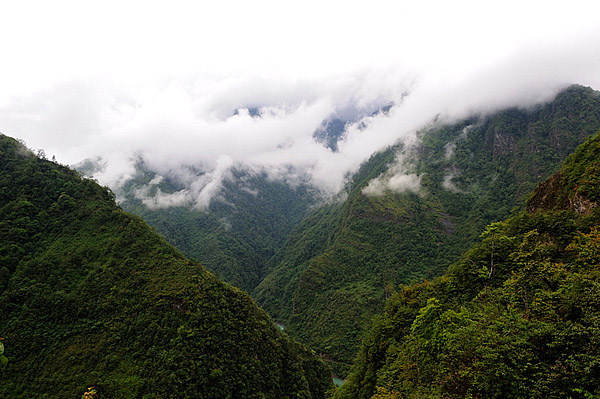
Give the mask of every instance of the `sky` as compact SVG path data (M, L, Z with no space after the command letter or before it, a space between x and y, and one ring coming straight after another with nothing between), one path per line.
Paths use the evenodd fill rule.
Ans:
M41 149L62 164L75 164L87 158L102 158L104 167L95 177L118 192L119 186L135 174L134 163L139 159L160 176L176 176L188 189L154 203L170 205L192 204L205 209L235 167L267 172L272 178L292 182L307 181L324 193L337 194L348 178L373 153L397 142L416 143L415 132L436 118L449 121L510 106L528 106L549 100L567 84L578 83L600 90L600 4L596 1L390 1L149 1L26 1L0 2L0 132L24 140L31 149ZM315 141L312 135L327 118L353 118L335 152ZM371 185L418 188L418 179L397 165L394 175ZM371 115L374 109L394 103L388 115ZM260 116L252 115L245 108L259 108Z

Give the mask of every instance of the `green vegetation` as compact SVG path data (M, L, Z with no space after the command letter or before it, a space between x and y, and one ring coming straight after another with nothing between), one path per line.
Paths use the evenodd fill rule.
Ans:
M334 398L495 398L516 397L539 398L591 398L600 395L600 272L600 208L598 204L597 166L600 159L600 132L569 157L561 171L539 186L527 203L527 210L517 212L504 222L491 224L481 236L480 242L473 247L441 277L405 288L388 300L383 317L376 318L373 327L364 341L347 383L335 393Z
M332 385L329 371L315 354L279 331L265 312L258 308L247 294L222 282L198 264L188 260L160 237L139 218L125 213L116 206L111 192L65 167L39 158L14 140L0 135L0 334L10 352L10 361L0 373L0 398L75 398L92 385L100 398L322 398Z
M123 189L121 206L126 210L140 216L169 242L174 245L187 256L197 260L224 280L248 292L252 292L268 273L271 258L282 247L292 228L300 222L314 201L309 191L301 186L294 188L283 182L270 181L264 174L251 174L238 171L233 174L232 181L225 181L219 200L212 201L208 210L193 209L190 205L164 208L148 208L135 194L156 177L156 173L148 172L141 162L138 166L138 175L127 183ZM152 195L159 189L164 193L172 193L182 188L175 178L165 178L160 184L152 186L148 194Z
M421 143L409 160L411 171L422 176L420 193L385 193L381 196L365 196L362 191L371 180L386 173L402 148L391 148L373 156L354 177L347 190L348 198L345 202L319 208L293 231L282 251L277 256L277 264L257 288L254 295L258 303L286 326L286 331L328 358L335 372L342 376L346 374L373 316L381 312L385 302L399 287L439 276L475 242L486 225L506 218L514 208L522 204L525 196L538 183L556 171L567 155L600 127L600 95L589 88L574 86L559 94L554 101L532 110L508 109L495 114L429 129L420 133ZM587 176L578 189L583 194L593 192L600 167L588 164Z
M4 345L1 341L4 339L2 338L0 338L0 365L3 369L4 368L6 367L8 363L8 359L4 354Z
M276 265L275 269L270 270L266 277L256 289L254 296L259 304L273 317L286 325L292 313L293 295L297 288L299 276L306 268L313 257L322 252L332 243L330 235L335 226L341 207L336 205L319 207L303 220L291 233L284 248L271 259L270 265Z
M139 164L138 175L125 186L123 207L142 217L171 243L215 272L225 280L249 292L260 306L285 327L285 331L308 345L328 360L338 376L346 375L365 333L370 327L373 316L381 312L386 299L403 286L439 276L479 239L480 232L489 224L507 218L515 207L521 207L526 196L537 184L557 170L569 153L600 128L600 96L590 88L574 86L565 90L549 103L532 109L509 109L447 125L436 125L419 133L420 144L403 155L411 172L420 175L420 193L387 191L380 196L365 196L362 191L373 179L388 174L399 153L407 149L395 146L372 156L347 185L345 201L316 206L311 193L301 186L293 189L282 183L270 181L264 176L235 171L232 181L225 182L220 200L213 201L207 211L181 207L150 209L134 193L158 177ZM588 206L581 195L593 198L600 166L590 163L573 202L583 209ZM183 188L175 179L165 176L152 190L171 193ZM337 124L332 139L337 139L343 125Z

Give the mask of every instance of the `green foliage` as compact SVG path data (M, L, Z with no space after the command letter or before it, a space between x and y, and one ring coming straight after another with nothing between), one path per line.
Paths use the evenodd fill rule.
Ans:
M313 202L311 193L303 186L293 188L282 182L271 181L263 174L252 174L238 171L234 172L233 181L225 181L219 199L213 200L207 210L195 209L191 205L172 207L154 208L146 206L136 193L148 187L148 183L157 176L147 170L140 162L137 176L126 184L121 195L124 199L120 204L124 209L140 216L169 242L174 245L187 256L199 260L203 265L226 281L251 293L268 274L272 265L271 259L282 246L294 226L298 224ZM172 193L182 188L174 178L166 178L157 186L149 186L155 191L159 189L164 193ZM148 195L154 195L151 190Z
M8 363L8 359L4 354L4 345L1 341L4 339L2 338L0 338L0 365L4 368L6 367Z
M370 399L402 399L402 398L401 394L396 391L390 391L383 387L377 387L377 393Z
M317 255L323 252L330 245L332 230L333 232L341 207L339 206L319 207L305 218L291 233L284 248L271 259L270 264L276 265L261 282L254 292L254 297L259 305L265 309L270 315L287 326L293 311L293 296L296 290L299 278L309 265L310 261Z
M361 168L347 188L348 199L344 202L315 210L307 221L296 228L276 258L277 264L257 288L255 296L261 305L286 325L286 330L328 358L337 375L345 375L374 314L380 312L386 299L400 287L439 276L479 239L481 231L488 225L508 217L512 210L521 206L526 195L541 181L559 168L561 162L582 142L600 128L600 97L592 89L574 86L559 94L554 101L531 110L509 109L491 115L433 128L420 133L421 143L412 155L407 153L415 173L421 176L421 190L418 194L385 192L382 196L365 196L363 190L371 180L386 173L403 147L393 147L374 155ZM502 232L502 225L492 225L483 238L492 251L475 251L473 260L478 268L464 268L458 276L466 282L486 282L492 277L504 277L510 267L506 257L513 248L513 236ZM597 170L587 162L587 177L579 183L580 196L592 196ZM570 223L557 215L548 228L571 229ZM465 284L463 296L475 295L477 289Z
M600 150L600 138L595 136L583 144L577 151L570 155L561 171L543 184L541 188L532 194L527 203L527 209L531 211L558 209L573 209L579 213L585 214L591 212L591 204L597 202L600 197L598 187L600 168L596 155ZM558 195L546 195L550 192Z
M236 172L233 181L225 184L222 201L214 201L206 212L187 208L149 209L134 193L157 177L140 166L139 173L125 188L125 208L143 217L171 243L188 255L199 260L224 279L250 292L261 306L286 327L286 332L308 344L330 362L336 374L345 376L373 316L382 310L385 302L399 287L439 276L477 241L486 225L507 218L513 209L521 207L525 196L541 181L553 173L573 150L600 127L600 96L590 88L573 86L560 93L553 101L529 110L509 109L448 125L436 125L420 133L420 144L413 152L404 154L414 172L422 176L419 194L387 192L378 197L364 195L363 190L371 180L388 173L398 153L408 149L396 146L375 154L361 167L346 188L347 200L316 207L311 193L301 186L296 189L268 180L265 176ZM583 213L597 196L598 164L592 162L592 150L573 163L577 169L564 168L564 178L557 178L553 185L571 187L561 199L555 196L533 199L528 206L564 210L575 204ZM472 260L478 267L457 270L457 280L480 283L504 276L511 269L509 256L515 237L511 234L492 230L484 240L492 251L474 250ZM164 175L164 180L149 191L174 192L182 188L176 180ZM569 217L557 215L545 228L570 231ZM33 228L24 216L13 226L15 239ZM477 286L463 285L464 291L456 294L464 298L478 294ZM69 207L68 197L56 206ZM0 267L0 290L4 280ZM29 250L15 243L25 254Z
M600 200L600 162L597 162L588 166L587 165L585 172L582 177L579 184L576 189L578 193L579 193L587 198L592 201L597 202Z
M562 209L530 207L528 212L519 212L504 222L491 224L481 236L481 240L443 275L432 282L408 287L388 300L384 317L378 319L363 343L352 372L345 385L335 393L334 398L372 398L383 392L395 392L403 398L495 398L516 397L539 398L583 398L599 396L600 350L600 271L600 215L594 211L596 202L579 190L580 199L592 205L585 213L573 202ZM597 162L600 154L595 148L600 132L568 158L563 170L550 180L570 178L560 185L542 184L532 198L546 198L536 204L556 204L573 195L573 186L567 183L587 179L589 161ZM495 272L487 272L492 258ZM585 193L594 193L594 187Z
M92 384L101 398L292 398L321 398L332 385L329 369L312 352L280 332L266 313L258 308L247 294L222 282L195 262L186 259L139 218L125 213L116 206L111 192L67 168L35 157L13 140L0 135L0 274L2 281L0 293L1 334L10 344L10 364L2 371L0 398L73 398Z

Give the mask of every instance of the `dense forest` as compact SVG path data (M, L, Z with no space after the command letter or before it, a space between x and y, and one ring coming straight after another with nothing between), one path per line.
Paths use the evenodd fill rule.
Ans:
M196 262L188 260L138 217L125 213L117 206L112 192L68 168L37 156L13 139L0 134L0 328L0 398L78 398L92 385L101 398L323 398L332 385L329 369L315 354L280 331L266 313L257 307L247 294L221 281Z
M346 375L365 332L369 330L373 316L381 312L386 300L403 286L439 276L478 240L480 232L490 223L505 219L535 186L553 173L576 147L600 128L600 95L589 87L573 86L561 92L550 102L526 109L512 108L448 124L437 121L419 133L418 145L412 147L394 146L373 155L352 178L344 191L345 200L321 203L309 187L272 180L263 174L239 170L226 180L220 196L205 211L186 206L158 208L149 206L143 201L159 191L170 194L185 188L174 176L163 176L158 184L151 184L158 176L139 163L137 175L125 185L119 194L123 208L141 216L171 243L227 281L249 292L268 313L286 328L286 332L312 347L328 361L338 376ZM386 192L368 196L364 191L374 179L388 179L398 169L420 176L419 192ZM315 139L335 152L337 141L343 139L344 120L331 120L315 133Z
M450 265L454 268L480 239L481 232L486 230L484 243L491 237L493 258L497 258L497 236L504 229L518 229L509 222L490 225L524 209L525 197L541 182L557 171L570 153L600 128L600 94L588 87L572 86L559 93L552 101L525 109L511 108L450 123L436 121L419 132L417 144L412 146L395 145L373 155L349 181L340 200L320 203L317 194L303 184L292 186L252 171L237 170L225 181L221 194L204 211L188 206L157 207L148 202L158 192L173 193L186 188L175 176L159 176L139 162L137 175L125 185L119 195L123 207L141 216L171 243L227 281L247 291L292 336L315 350L340 377L347 375L366 333L369 340L382 322L376 320L372 330L373 317L407 293L437 284L425 283L442 275ZM389 179L399 171L419 176L419 191L384 190L374 195L367 189L373 181ZM371 381L360 388L362 397L371 397L380 388L379 395L406 395L408 391L434 395L438 393ZM326 122L314 137L335 152L337 140L343 140L344 120ZM444 296L437 297L429 304L436 309L444 309ZM471 300L478 292L466 293L455 297ZM490 265L485 273L496 276L500 272ZM94 165L81 164L79 170L93 169ZM355 392L351 382L342 392ZM428 305L419 301L418 310ZM411 324L416 314L407 316ZM551 226L563 228L552 220Z
M341 376L346 372L374 315L382 311L385 300L402 286L439 276L474 243L485 226L508 217L513 208L521 206L525 197L537 184L560 168L561 163L576 147L600 128L600 95L589 88L574 86L562 92L552 101L531 109L508 109L489 115L477 116L454 124L433 126L420 132L420 143L411 149L398 146L374 155L353 178L347 189L348 200L316 209L292 232L285 246L276 256L276 266L257 288L254 295L258 303L274 317L287 326L287 331L329 358L335 371ZM374 178L384 178L397 169L398 159L404 159L403 170L420 176L420 192L385 192L375 196L366 194L365 189Z
M600 95L589 88L574 86L560 93L552 102L529 109L510 109L449 124L435 124L420 132L418 146L394 146L372 156L347 185L345 200L320 204L308 187L269 180L266 175L235 171L232 181L226 181L222 196L206 212L187 207L149 208L137 192L157 177L138 164L138 175L124 187L122 204L146 219L166 237L162 238L139 217L128 214L115 204L115 194L75 171L37 155L12 138L0 137L0 397L74 398L92 388L102 398L326 398L481 398L508 397L588 398L600 394L599 334L600 190L600 132L588 140L600 127ZM373 179L384 179L400 170L420 176L420 191L367 193ZM239 288L225 283L194 260L188 259L168 241L209 265L219 275L251 293L266 312ZM166 178L152 188L171 193L181 189L179 182ZM343 387L333 392L330 366L341 377L352 371ZM336 124L335 137L321 137L333 151L343 132ZM283 333L267 312L286 328ZM552 175L531 194L537 184Z
M516 397L539 398L593 398L600 394L600 276L598 268L600 259L600 132L569 156L563 168L538 187L528 200L526 206L504 221L490 224L483 230L479 242L470 249L441 277L403 288L387 301L384 314L377 318L363 343L352 372L346 384L335 393L334 398L495 398Z
M200 261L203 265L226 281L248 292L252 292L268 273L270 259L283 245L292 228L300 222L314 202L313 196L306 186L292 187L286 183L269 180L264 174L252 174L242 171L236 171L231 181L225 181L219 201L212 201L208 210L197 209L192 206L159 207L147 207L139 194L156 175L145 168L141 161L137 166L138 174L126 183L120 192L122 197L120 204L125 210L140 216L187 256ZM163 193L173 193L185 188L174 177L166 177L159 184L151 186L147 196L151 198L159 190Z

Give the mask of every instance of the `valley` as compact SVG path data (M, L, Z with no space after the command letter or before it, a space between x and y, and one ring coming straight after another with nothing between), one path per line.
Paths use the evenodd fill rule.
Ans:
M370 398L417 397L441 394L498 397L497 385L517 392L553 367L566 367L561 352L541 353L533 341L542 339L545 345L566 345L543 328L570 333L554 323L577 323L591 343L595 333L589 321L595 318L594 307L565 311L563 301L591 297L560 282L563 275L579 284L594 284L597 207L597 131L600 127L600 95L583 86L571 86L549 102L527 109L512 108L447 124L437 122L417 133L417 143L400 143L372 155L349 180L342 194L325 200L310 184L291 184L246 169L234 170L206 210L187 206L157 206L165 198L187 189L175 176L161 176L139 161L136 174L115 193L82 176L98 167L92 160L79 164L79 173L35 154L16 141L2 135L0 285L1 334L7 361L0 393L17 398L31 396L33 386L54 397L68 397L92 384L106 397L191 397L197 392L216 398L233 389L245 397ZM542 335L524 335L522 344L502 341L511 357L516 350L543 360L527 375L502 362L508 373L520 376L521 389L483 371L468 337L476 335L492 360L500 356L488 342L492 322L502 323L501 334L518 334L510 323L522 316L522 330L533 322ZM593 392L593 371L583 371L576 361L567 372L583 375L566 383L547 377L538 392ZM595 356L595 346L572 348L580 356ZM530 195L536 186L561 168L566 159L564 168ZM57 380L62 384L52 387L44 381ZM334 151L333 139L324 141ZM410 354L428 354L414 360Z
M0 81L0 399L600 399L600 3L529 1L478 2L334 1L92 2L35 0L2 5Z
M276 320L286 325L286 332L307 344L328 359L336 374L342 376L347 373L364 334L370 327L372 317L382 310L386 299L406 286L439 276L478 240L479 235L488 224L508 217L515 207L519 208L531 190L560 167L567 155L600 127L600 103L597 92L580 86L574 86L560 93L553 101L527 110L514 108L477 116L451 124L438 124L418 132L419 142L411 147L393 146L372 156L349 181L345 190L345 199L325 202L308 186L291 187L262 175L239 171L225 185L220 199L213 201L207 211L184 207L149 208L133 194L156 176L148 170L126 185L121 205L127 210L138 214L187 255L197 259L224 279L246 290ZM419 190L403 189L368 193L374 181L389 181L395 175L419 175ZM177 192L177 185L165 180L158 186L166 192ZM329 146L342 137L338 128L327 142Z
M247 294L219 279L199 264L186 258L138 217L125 213L117 206L112 192L66 167L39 157L14 139L0 135L0 330L5 354L0 375L0 396L4 398L24 398L37 397L76 398L93 385L102 398L170 398L193 397L219 398L228 397L261 398L299 397L322 398L333 386L329 369L312 351L280 331L265 312L257 307Z

